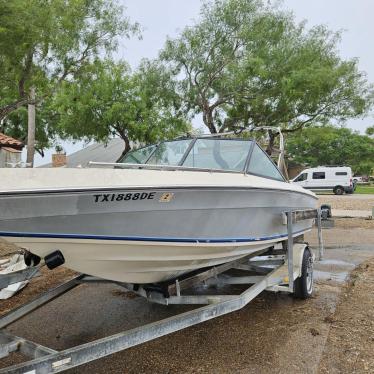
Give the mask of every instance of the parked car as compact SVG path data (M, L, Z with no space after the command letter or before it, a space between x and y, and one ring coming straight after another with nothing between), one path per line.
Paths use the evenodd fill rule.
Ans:
M354 176L353 178L353 182L356 183L368 183L369 181L369 177L367 176Z
M305 169L291 181L305 188L317 191L333 191L337 195L341 195L344 193L353 193L355 188L355 183L353 183L352 172L351 167L341 166L340 167L334 166L320 166L318 167Z

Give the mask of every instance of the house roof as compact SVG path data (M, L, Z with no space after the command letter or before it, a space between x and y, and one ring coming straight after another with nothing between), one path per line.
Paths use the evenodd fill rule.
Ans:
M22 151L21 150L9 147L0 147L4 150L12 153L22 153Z
M79 166L86 167L89 161L104 162L116 162L121 155L125 147L125 144L123 140L119 138L115 138L110 140L106 144L102 143L97 143L90 145L83 149L69 155L67 155L67 167L77 167ZM52 163L48 163L39 167L52 167Z
M18 150L23 148L24 145L23 142L8 136L2 133L0 133L0 147L6 147L18 149Z

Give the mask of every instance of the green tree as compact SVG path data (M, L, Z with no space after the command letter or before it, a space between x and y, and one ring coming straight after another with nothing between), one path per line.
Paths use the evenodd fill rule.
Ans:
M293 15L283 11L260 0L216 0L204 3L200 19L194 26L185 28L177 39L169 39L161 53L162 60L173 68L179 80L178 91L185 101L187 110L193 115L202 114L203 122L211 133L221 132L249 126L280 126L287 131L299 130L306 125L325 123L332 119L343 120L364 115L372 105L373 93L372 86L368 84L364 74L358 71L356 60L343 61L339 56L337 50L339 34L331 32L323 26L313 27L308 31L304 23L296 24Z
M109 53L115 49L117 35L128 35L138 31L138 25L132 24L123 14L122 8L113 0L55 0L51 1L41 0L0 0L0 124L3 131L10 133L20 131L19 120L24 114L24 107L30 102L29 93L31 87L35 87L39 121L47 123L49 118L40 119L40 114L48 114L42 109L64 81L74 81L78 79L81 71L84 67L98 57ZM43 139L47 138L50 130L44 132ZM14 114L19 109L21 113ZM25 138L24 131L21 138Z
M365 132L367 134L365 135L372 136L374 135L374 126L371 126L367 128Z
M131 149L131 141L138 143L149 143L171 138L186 132L189 128L182 111L179 98L175 93L174 81L170 79L170 74L166 69L155 62L143 61L138 69L132 73L128 65L122 62L117 63L107 60L102 63L98 62L87 67L78 82L65 82L57 94L51 110L58 119L58 131L61 137L77 139L85 138L88 140L105 141L111 137L118 136L124 140L124 155Z
M321 127L309 127L302 130L289 136L286 143L288 157L298 163L306 164L312 167L323 165L345 165L350 166L355 173L359 174L370 175L374 169L374 140L367 136L359 134L348 128L329 126Z

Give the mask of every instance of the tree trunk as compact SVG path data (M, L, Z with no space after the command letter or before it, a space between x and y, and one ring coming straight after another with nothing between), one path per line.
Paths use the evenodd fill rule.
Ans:
M204 108L203 111L203 121L204 123L208 128L211 134L216 134L217 132L217 131L214 125L213 114L211 109L209 108Z
M273 132L269 130L268 135L269 133L269 142L266 149L266 153L270 156L272 155L274 145L276 136Z
M34 166L35 140L35 89L32 87L30 91L30 97L31 103L28 104L28 125L27 148L27 156L26 163L29 164L29 168Z
M131 150L131 147L129 139L127 136L122 135L121 137L122 139L125 143L125 147L119 158L115 161L118 162Z

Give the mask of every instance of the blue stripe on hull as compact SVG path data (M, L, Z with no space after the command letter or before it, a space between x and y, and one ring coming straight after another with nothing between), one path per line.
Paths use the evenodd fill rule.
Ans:
M280 234L271 236L267 236L255 238L213 238L209 239L203 238L171 238L149 237L128 237L114 236L92 235L70 234L46 233L11 232L0 232L0 237L19 237L42 238L74 239L82 239L128 241L136 241L178 243L233 243L250 242L271 240L276 239L287 238L287 234ZM312 227L294 232L294 235L310 230Z

